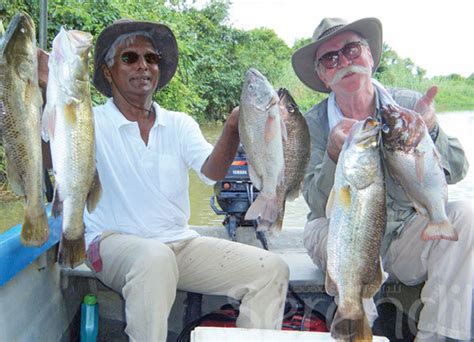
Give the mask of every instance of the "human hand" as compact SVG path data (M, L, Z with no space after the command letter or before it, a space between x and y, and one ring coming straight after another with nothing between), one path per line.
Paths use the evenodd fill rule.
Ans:
M49 54L47 53L43 50L39 48L37 48L38 70L39 86L44 90L46 90L47 86L48 78L49 67L48 69Z
M431 86L433 87L429 88L425 95L420 98L415 105L414 110L421 115L426 125L429 132L431 132L435 127L437 122L435 108L434 103L434 99L439 89L435 86Z
M343 118L337 125L333 127L333 128L329 134L327 148L327 152L330 158L336 163L337 163L340 152L345 141L352 126L358 121L353 119Z
M240 112L239 111L239 106L235 106L229 115L226 121L226 125L227 125L232 129L238 131L238 124Z

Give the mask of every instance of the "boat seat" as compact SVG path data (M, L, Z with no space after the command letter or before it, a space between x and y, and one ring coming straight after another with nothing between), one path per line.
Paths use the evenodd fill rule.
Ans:
M324 287L325 275L312 261L306 253L300 250L284 250L278 251L273 251L277 254L289 265L290 275L289 281L294 291L307 293L310 292L324 292ZM94 274L84 263L74 269L68 268L61 269L61 274L62 288L66 288L68 285L68 279L71 277L85 278L95 280L96 278Z

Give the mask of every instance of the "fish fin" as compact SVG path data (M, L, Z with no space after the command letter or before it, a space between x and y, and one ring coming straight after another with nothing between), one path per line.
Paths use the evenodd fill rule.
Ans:
M77 120L76 107L77 106L73 103L69 103L64 105L64 113L66 122L72 125L75 125Z
M42 128L41 133L43 141L48 142L52 136L53 140L54 138L54 132L56 116L55 107L47 102L47 103L43 111L42 120L41 124Z
M376 265L376 269L375 274L373 280L363 286L363 289L362 294L363 298L370 298L374 297L377 292L379 291L380 287L383 282L384 279L382 265L379 257L378 263L377 261Z
M334 186L333 186L330 193L327 201L325 210L326 216L327 218L331 218L332 211L334 206L335 198L335 193Z
M335 282L332 279L327 271L326 270L325 283L325 290L328 295L335 296L338 294L337 286Z
M84 262L86 256L84 235L77 239L68 239L62 234L59 247L58 256L58 262L61 267L65 267L74 268L78 266Z
M62 201L58 187L56 187L54 191L53 199L51 209L52 207L51 212L52 216L56 218L57 217L61 215L63 210L63 201Z
M424 152L421 152L417 150L415 150L415 166L417 178L420 183L423 183L424 179L425 169L424 156Z
M33 218L26 214L22 228L20 238L20 242L25 246L34 246L38 247L44 244L48 240L49 236L49 232L48 219L45 211L43 210L39 216Z
M448 220L440 223L428 223L427 227L423 230L421 235L421 239L425 241L432 240L438 240L442 239L454 241L458 241L458 236L457 232Z
M287 129L284 121L283 118L280 117L281 133L283 141L287 141L288 137Z
M258 222L257 231L266 232L270 230L272 225L273 224L265 220L258 220Z
M412 200L412 203L417 213L425 217L429 217L428 211L425 208L425 207L420 204L412 199L410 196L407 195L407 197L411 200Z
M259 190L261 190L261 186L262 182L260 177L258 175L255 170L250 163L248 166L249 176L252 182L253 186Z
M339 194L340 201L343 206L346 210L350 208L351 206L351 187L348 185L341 187Z
M248 209L245 215L245 220L255 220L259 218L264 210L266 205L266 199L264 195L265 194L259 194L255 200Z
M25 194L23 183L20 174L17 169L16 165L9 157L8 152L6 155L6 164L7 178L9 182L9 184L14 193L18 195L19 196L24 196Z
M372 331L366 316L361 319L355 320L345 319L341 317L337 310L335 316L331 325L331 336L335 339L354 342L357 341L372 341L373 339Z
M285 178L285 168L284 164L283 164L278 175L277 180L277 186L280 186L284 184Z
M249 220L256 219L260 217L261 220L265 220L273 223L277 218L280 211L277 200L276 196L272 197L265 196L264 194L259 194L256 199L252 204L247 211L245 216L245 220Z
M286 199L286 200L290 201L294 201L296 199L300 196L301 191L300 187L298 187L288 192Z
M269 225L267 230L273 233L277 233L282 231L284 215L285 211L285 201L283 201L282 205L279 211L278 217L277 218L274 222ZM258 231L262 230L260 228L261 222L259 222L257 231L258 229Z
M264 139L265 143L268 143L274 139L276 135L275 118L269 115L268 115L265 123L264 134Z
M39 88L39 85L31 80L33 79L28 79L25 86L25 94L24 98L27 99L38 108L41 108L43 104L43 100L41 92Z
M89 191L86 202L87 204L87 209L89 213L93 212L97 205L101 197L102 193L102 188L100 180L97 169L95 171L94 178Z

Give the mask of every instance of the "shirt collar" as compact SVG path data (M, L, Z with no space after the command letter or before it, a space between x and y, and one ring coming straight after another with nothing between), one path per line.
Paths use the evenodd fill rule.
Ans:
M116 128L119 128L126 125L134 124L135 123L125 118L125 117L116 106L113 100L113 98L109 98L105 104L108 110L111 114L110 119ZM167 120L167 112L160 107L155 101L153 104L156 114L156 118L154 123L153 128L159 125L162 126L166 126Z

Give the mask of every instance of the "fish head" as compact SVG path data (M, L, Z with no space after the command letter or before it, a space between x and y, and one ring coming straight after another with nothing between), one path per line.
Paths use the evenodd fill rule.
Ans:
M379 145L380 135L379 135L381 127L379 121L371 117L366 119L358 122L354 124L350 132L346 141L347 145L351 145L355 148L364 150L365 149L377 149Z
M258 70L251 68L246 72L245 76L244 85L242 89L241 100L242 103L247 103L259 111L262 112L268 111L269 109L278 104L278 97L275 91L271 85L265 77Z
M62 26L60 31L56 36L53 41L49 62L49 66L55 75L65 93L74 98L84 91L80 90L88 83L88 67L89 53L92 46L92 35L86 32L74 30L67 30Z
M426 126L423 120L419 114L411 110L391 105L389 105L382 108L381 114L382 118L382 137L384 149L389 150L401 150L408 151L414 149L419 143L426 131Z
M23 79L30 77L34 71L30 69L36 67L32 63L36 56L36 49L35 26L33 21L30 16L25 13L18 13L12 20L7 30L3 36L0 51L0 55L4 57L9 65L15 69L19 77Z
M284 88L280 88L278 91L280 110L281 116L283 121L287 122L296 118L302 116L302 115L296 102L291 95L288 90Z
M373 183L380 173L380 167L379 169L380 159L379 149L380 143L380 125L379 121L370 117L362 121L360 121L353 125L341 151L342 157L339 159L342 164L344 174L346 179L357 189L363 189Z

